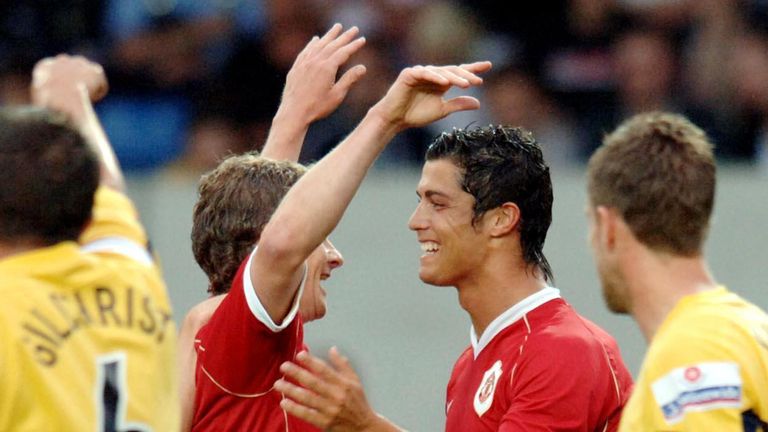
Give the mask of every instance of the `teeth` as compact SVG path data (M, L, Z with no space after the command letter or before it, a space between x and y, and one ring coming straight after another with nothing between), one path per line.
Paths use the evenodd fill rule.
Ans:
M428 253L434 253L438 251L439 247L437 243L435 242L428 241L426 242L419 243L423 252Z

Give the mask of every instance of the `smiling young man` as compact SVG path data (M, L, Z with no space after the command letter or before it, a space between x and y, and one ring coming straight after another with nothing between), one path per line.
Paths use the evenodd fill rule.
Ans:
M471 345L457 361L447 388L446 405L446 431L515 430L615 430L631 386L631 378L622 361L615 341L600 328L578 315L560 296L559 291L551 286L552 272L542 250L551 220L552 187L548 168L532 135L519 128L492 126L443 134L429 147L417 191L420 201L409 222L409 227L416 232L424 254L420 259L419 278L430 285L456 287L460 305L469 313L472 324Z
M547 431L551 430L616 431L622 410L633 384L613 337L575 312L552 286L552 272L542 250L551 219L552 187L548 168L532 135L519 128L492 126L442 134L429 147L417 191L420 201L409 222L424 252L420 260L419 278L431 285L456 287L461 307L467 311L472 323L471 346L458 358L446 390L446 431ZM329 356L333 366L307 353L298 356L298 364L284 364L283 370L307 390L282 381L277 386L296 402L285 403L291 413L330 430L387 430L367 427L372 417L358 380L346 361L334 349Z
M685 118L672 113L652 112L633 116L607 136L590 160L588 170L590 238L607 305L614 312L631 314L650 344L636 385L621 422L621 431L768 431L768 314L718 284L712 275L702 254L715 198L716 168L711 145L703 131Z

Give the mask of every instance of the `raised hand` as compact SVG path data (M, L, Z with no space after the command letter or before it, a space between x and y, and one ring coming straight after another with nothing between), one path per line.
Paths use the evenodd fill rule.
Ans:
M366 70L363 65L357 65L349 69L337 80L338 70L366 43L363 37L356 38L358 31L356 26L342 33L342 25L336 24L322 37L314 37L299 54L287 76L281 102L273 121L267 141L263 148L262 155L274 159L297 160L307 131L311 123L327 116L339 106L351 88L364 74Z
M101 99L107 94L108 84L103 68L98 64L83 57L60 54L55 57L46 58L38 62L33 69L31 89L32 102L36 105L62 112L67 115L85 137L90 145L99 157L101 168L101 183L114 189L121 191L125 188L122 172L105 133L91 104Z
M281 401L281 406L286 412L322 429L337 432L360 431L401 431L397 427L375 413L368 403L359 378L345 357L334 347L329 350L330 364L306 352L299 353L296 358L298 363L285 362L281 367L281 371L290 379L300 384L300 386L283 379L279 380L275 383L275 388L287 397Z
M84 57L60 54L55 57L46 58L38 62L33 69L31 92L32 99L34 104L64 112L77 122L81 121L85 114L83 103L98 101L106 95L108 90L108 84L103 68L99 64L92 62Z
M357 27L353 27L342 33L342 25L336 24L322 37L315 36L299 54L287 76L281 103L281 108L290 110L298 116L312 122L325 117L334 111L342 102L350 89L366 72L365 66L357 65L349 69L336 81L339 69L365 44L365 37L356 37L359 31Z
M394 125L397 130L413 127L419 127L440 119L456 111L470 110L479 108L480 104L477 99L467 96L460 96L447 100L443 98L446 92L453 86L465 88L482 84L482 79L477 74L487 71L492 67L490 62L485 61L468 64L444 66L416 66L408 68L402 71L387 93L371 110L379 115L386 122Z

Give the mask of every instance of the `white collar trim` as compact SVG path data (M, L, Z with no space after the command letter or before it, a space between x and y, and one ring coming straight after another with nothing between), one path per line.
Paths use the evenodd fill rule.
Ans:
M473 350L474 358L478 356L485 346L489 344L497 334L520 319L526 314L545 303L557 298L561 298L559 289L551 287L546 287L522 300L505 311L494 319L488 326L478 340L474 327L472 326L470 330L470 337Z

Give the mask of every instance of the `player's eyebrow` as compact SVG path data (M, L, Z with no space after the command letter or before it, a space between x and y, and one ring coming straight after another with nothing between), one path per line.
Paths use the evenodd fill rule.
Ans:
M431 198L437 196L446 198L450 198L450 196L445 193L433 190L427 190L426 192L425 190L423 197L427 198ZM417 190L416 193L419 198L422 198L422 194Z

